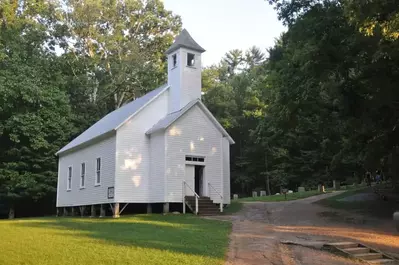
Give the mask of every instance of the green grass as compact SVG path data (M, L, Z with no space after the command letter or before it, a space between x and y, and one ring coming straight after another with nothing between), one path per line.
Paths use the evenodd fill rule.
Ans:
M385 218L392 219L392 214L395 210L397 206L395 201L383 201L382 199L378 199L373 201L342 201L341 199L357 194L362 193L368 193L373 192L371 187L362 187L347 191L346 191L337 195L321 200L315 203L331 208L345 210L374 217Z
M344 209L346 208L350 209L353 207L357 208L356 204L364 205L366 203L362 202L352 202L340 201L341 199L357 194L362 193L368 189L366 188L359 188L355 189L349 190L331 197L316 202L325 206L336 208L340 208Z
M223 213L226 214L231 214L239 212L242 208L242 203L236 200L232 200L230 205L229 205L225 208L223 209Z
M118 219L61 218L46 218L24 219L13 221L0 221L0 264L49 265L83 264L87 265L114 264L122 265L127 264L169 264L223 264L228 244L228 235L231 229L231 224L227 222L203 219L190 215L140 215L132 217L125 217Z
M274 202L285 201L301 199L317 195L324 194L317 191L306 191L304 192L297 192L289 194L287 194L285 199L285 195L276 195L257 197L252 197L242 198L237 201L244 202Z

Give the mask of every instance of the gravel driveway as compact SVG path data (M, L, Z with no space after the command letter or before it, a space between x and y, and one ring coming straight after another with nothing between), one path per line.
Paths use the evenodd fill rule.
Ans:
M350 213L329 209L312 202L334 195L332 194L326 194L295 201L267 203L263 202L245 203L243 209L236 215L228 217L233 221L233 228L230 238L229 250L226 265L247 265L254 264L289 265L293 264L314 265L338 265L363 264L363 263L337 256L327 252L301 246L282 244L281 241L289 241L302 244L321 245L325 242L346 241L354 241L363 243L389 253L399 253L399 238L392 221L387 220L383 221L371 219L366 219L362 216L357 216Z

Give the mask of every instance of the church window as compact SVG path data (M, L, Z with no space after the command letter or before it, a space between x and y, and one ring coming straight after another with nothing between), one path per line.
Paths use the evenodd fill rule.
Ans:
M173 54L172 56L173 64L173 68L177 66L177 54Z
M187 66L189 66L193 67L195 64L195 55L191 53L188 53L187 56Z

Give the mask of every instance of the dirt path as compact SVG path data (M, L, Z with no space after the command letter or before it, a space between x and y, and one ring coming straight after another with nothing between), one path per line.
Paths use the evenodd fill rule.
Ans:
M312 203L325 197L332 196L332 194L326 194L295 201L267 203L246 203L242 211L235 216L231 216L233 223L233 230L230 237L230 245L226 265L248 265L253 264L290 265L294 264L313 265L326 264L330 265L363 264L356 261L347 259L325 252L305 247L281 244L281 242L286 240L303 243L319 242L317 243L340 241L358 241L391 253L399 253L399 237L392 222L368 219L360 216L351 215L345 212L339 212Z

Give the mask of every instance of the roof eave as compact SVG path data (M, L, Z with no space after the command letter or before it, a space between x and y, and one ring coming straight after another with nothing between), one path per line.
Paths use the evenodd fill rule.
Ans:
M150 100L146 103L144 105L131 115L124 121L115 128L115 130L117 130L121 127L129 120L136 115L143 109L149 105L152 102L156 99L168 89L171 87L168 84L166 87Z
M117 130L113 129L112 130L105 132L87 141L81 143L77 145L64 150L61 150L64 148L62 148L54 154L57 156L59 156L62 154L75 151L80 148L86 146L88 146L94 143L99 140L109 137L115 133L116 131Z
M153 130L153 128L149 129L146 133L146 135L150 135L154 133L159 131L163 131L170 127L172 124L182 116L195 105L196 105L197 103L210 119L214 121L213 123L221 132L223 136L227 138L230 144L235 144L235 142L232 138L223 127L216 119L213 115L206 107L202 102L202 101L198 99L188 104L179 116L169 122L166 126L159 128Z
M78 147L87 144L85 143L90 143L95 140L101 137L110 133L111 132L115 131L125 124L125 123L137 114L143 109L147 106L162 94L171 86L168 85L163 89L155 96L140 108L136 111L120 124L115 128L111 130L97 136L87 141L81 143L77 145L64 150L63 150L65 146L55 153L55 155L59 156L61 154L74 149L78 148Z
M208 116L209 117L213 120L214 120L214 125L219 128L219 129L222 133L228 140L230 144L235 144L235 141L233 139L223 127L217 120L213 115L207 108L202 101L198 101L199 105Z
M183 48L194 51L201 53L204 53L206 50L201 47L202 48L197 48L189 47L185 45L177 45L175 46L171 46L167 51L166 49L165 54L170 54L181 48Z

